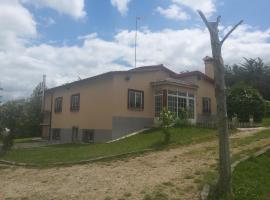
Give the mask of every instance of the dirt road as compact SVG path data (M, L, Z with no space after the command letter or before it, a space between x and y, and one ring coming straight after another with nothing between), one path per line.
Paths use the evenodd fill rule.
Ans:
M64 199L110 200L131 199L157 199L158 196L161 199L199 199L199 194L202 183L201 181L206 173L216 168L217 158L217 140L185 146L168 150L149 153L142 156L107 162L101 162L89 164L55 168L43 169L29 169L21 167L0 167L0 199ZM233 154L249 149L253 149L270 144L270 138L260 140L241 146L235 147L231 150ZM232 135L234 139L238 139L249 137L259 130L249 130Z

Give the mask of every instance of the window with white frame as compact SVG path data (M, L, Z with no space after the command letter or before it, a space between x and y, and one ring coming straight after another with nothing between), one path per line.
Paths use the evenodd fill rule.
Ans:
M144 92L142 91L130 89L128 89L128 108L131 109L138 109L142 110L144 107Z
M160 95L155 95L155 116L158 117L159 117L160 114L162 110L163 106L163 98L162 94Z
M174 113L176 117L178 117L178 113L180 108L186 108L189 113L188 117L191 119L194 119L195 104L195 100L194 94L186 92L174 90L168 90L168 110L169 110Z

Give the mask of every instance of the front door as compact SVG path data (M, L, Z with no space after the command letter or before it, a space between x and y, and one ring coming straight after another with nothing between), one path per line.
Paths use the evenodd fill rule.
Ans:
M72 127L72 142L78 142L78 127Z

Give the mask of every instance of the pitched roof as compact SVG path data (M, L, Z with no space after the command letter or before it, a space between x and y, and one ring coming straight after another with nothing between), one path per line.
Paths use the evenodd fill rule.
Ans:
M170 74L175 75L176 73L171 70L167 68L162 64L158 65L145 66L139 67L128 70L128 71L132 72L141 71L159 71L159 70L167 72Z
M175 85L184 87L188 88L197 89L198 87L198 86L192 83L185 81L173 78L169 78L171 77L167 78L166 79L153 82L151 82L152 87L153 86L157 86L165 84Z
M158 65L145 66L139 67L124 71L112 71L101 74L87 78L69 83L54 87L47 90L46 91L46 92L50 92L56 89L64 87L69 87L87 82L105 78L113 77L114 75L121 74L140 73L144 72L159 71L161 70L166 72L170 74L171 75L176 75L176 73L172 71L167 68L162 64Z
M205 74L199 71L193 71L189 72L186 72L178 74L174 77L179 78L194 76L199 76L203 78L203 79L212 83L214 83L214 79L211 78Z

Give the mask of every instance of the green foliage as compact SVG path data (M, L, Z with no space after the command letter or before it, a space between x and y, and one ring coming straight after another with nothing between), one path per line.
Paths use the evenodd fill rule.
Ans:
M160 113L159 121L161 122L161 126L163 130L164 136L164 143L167 144L170 142L170 133L168 129L169 127L173 125L175 118L174 114L165 107L161 110L163 111Z
M264 100L256 89L243 85L239 85L232 88L228 91L227 103L228 107L228 114L231 119L236 114L240 122L249 122L250 115L251 116L253 116L255 122L261 122L264 114Z
M270 101L267 101L266 99L264 106L265 104L265 115L266 117L270 117Z
M42 99L41 93L42 95L42 87L40 83L34 90L30 98L27 100L8 101L0 107L0 127L10 129L11 134L16 137L35 136L39 136L41 132L40 124L42 119L41 107Z
M159 145L164 143L164 134L162 129L153 129L112 143L90 144L69 144L53 145L45 147L38 148L18 149L13 149L3 156L0 159L25 163L34 164L46 165L58 162L73 162L107 156L111 156L116 155L132 152L140 151L151 148L152 149L160 149ZM168 129L171 135L171 141L169 145L173 146L184 145L194 143L199 143L216 137L216 130L211 129L197 128L180 128L170 127Z
M178 127L183 127L189 125L188 116L189 116L189 112L188 110L184 108L180 108L178 112L178 117L179 118L175 119L175 126Z
M1 133L2 145L2 149L0 149L4 152L6 152L6 151L10 150L13 145L13 134L8 130L3 130Z
M233 179L233 188L235 200L243 200L241 199L250 200L258 199L263 200L269 200L270 194L270 172L269 168L270 164L270 150L262 155L256 158L252 158L244 162L239 164L236 168L233 174L232 181Z
M236 64L232 66L227 66L225 73L225 78L226 84L228 87L232 87L240 83L243 83L253 87L259 91L262 95L264 99L270 100L270 65L265 64L262 59L258 58L254 59L249 58L251 59L244 58L244 62L240 64Z

